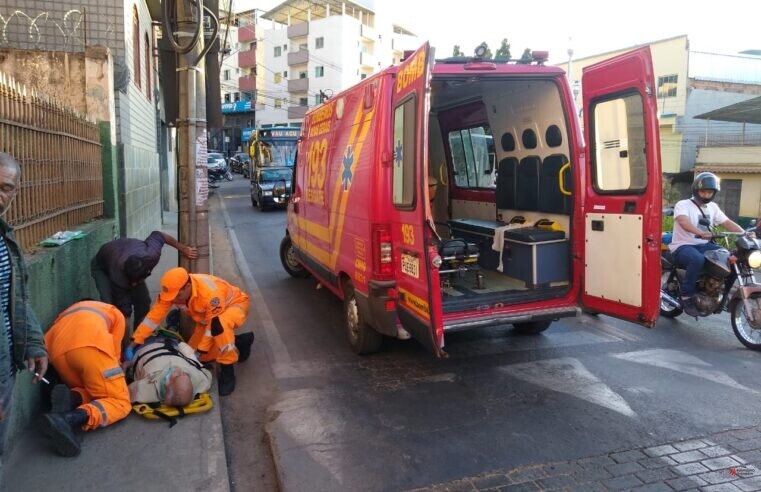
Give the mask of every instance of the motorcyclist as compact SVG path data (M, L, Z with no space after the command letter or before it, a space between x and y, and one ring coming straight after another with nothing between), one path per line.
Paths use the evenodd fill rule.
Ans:
M701 172L695 178L692 185L692 197L678 202L674 208L674 221L672 241L669 247L678 266L687 270L681 286L681 298L683 310L688 315L697 317L701 314L693 300L696 283L704 265L706 251L720 249L720 245L710 242L712 236L711 227L722 226L732 232L744 232L743 228L727 217L717 204L713 201L720 188L720 179L711 172Z

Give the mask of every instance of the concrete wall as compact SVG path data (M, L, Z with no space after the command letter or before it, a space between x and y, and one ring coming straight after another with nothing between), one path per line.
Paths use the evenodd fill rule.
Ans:
M50 326L59 312L74 302L84 297L97 297L97 291L90 275L89 265L90 261L102 244L116 237L118 230L115 220L107 219L83 225L77 229L87 232L87 237L54 248L43 249L27 257L30 275L29 286L31 303L45 331ZM40 409L40 386L31 385L28 371L24 371L17 376L14 397L14 406L6 436L6 450L11 449L16 439L25 426L29 424Z

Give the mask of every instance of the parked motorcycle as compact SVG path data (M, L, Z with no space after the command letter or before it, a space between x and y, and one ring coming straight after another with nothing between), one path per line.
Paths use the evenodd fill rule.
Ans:
M705 252L706 259L703 270L699 276L693 301L702 317L717 314L725 310L729 312L733 331L742 344L753 350L761 350L761 285L755 280L754 269L761 267L761 248L758 240L748 236L748 231L741 233L722 232L713 234L711 241L726 247ZM664 247L661 256L662 277L660 299L660 315L671 318L679 316L683 311L680 293L686 271L677 267L669 249ZM730 252L728 237L736 236L734 249ZM670 233L665 233L661 239L664 246L670 242Z
M223 169L225 168L218 169L214 169L208 168L208 180L210 184L215 184L223 179L230 181L234 180L232 174L229 169Z

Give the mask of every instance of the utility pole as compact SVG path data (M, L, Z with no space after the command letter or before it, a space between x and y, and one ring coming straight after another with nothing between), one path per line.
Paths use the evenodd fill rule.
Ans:
M186 0L178 0L176 4L176 9L179 43L187 43L194 36L199 23L203 24L198 41L190 51L184 54L178 53L179 104L178 139L179 242L197 247L199 256L197 260L189 260L180 255L180 265L194 273L210 273L208 205L207 145L205 86L205 66L203 58L204 37L202 0L198 0L198 19L194 18L190 2Z

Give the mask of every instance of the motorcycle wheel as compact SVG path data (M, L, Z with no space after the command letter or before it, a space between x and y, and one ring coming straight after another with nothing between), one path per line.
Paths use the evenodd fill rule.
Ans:
M679 299L680 295L678 288L678 284L675 282L670 286L667 284L671 271L663 271L661 279L661 289L675 299ZM674 318L682 314L683 310L679 307L675 307L661 299L660 304L660 315L669 318Z
M225 174L225 178L227 181L231 181L233 180L233 176L231 172L229 171L228 170Z
M736 297L730 303L728 308L732 327L735 335L742 344L746 347L753 350L761 350L761 328L753 328L750 324L745 312L742 299ZM750 301L761 305L761 293L756 293L751 295Z

